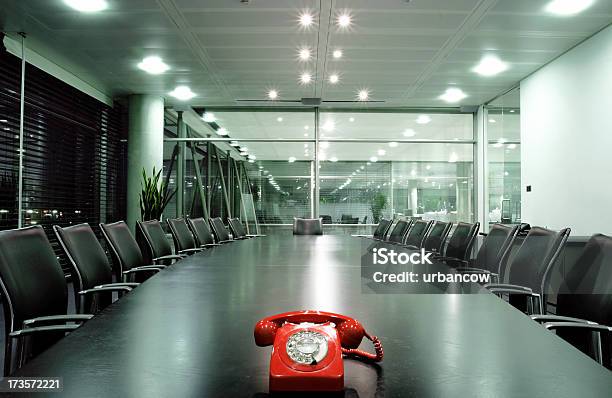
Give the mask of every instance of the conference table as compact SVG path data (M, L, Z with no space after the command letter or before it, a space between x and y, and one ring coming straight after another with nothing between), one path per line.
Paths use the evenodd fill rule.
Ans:
M370 247L371 240L357 237L325 236L268 236L226 244L186 258L155 275L19 370L15 376L63 377L63 391L58 396L79 397L268 397L268 371L271 347L259 347L254 344L253 327L259 319L282 312L307 309L335 312L355 318L382 341L385 353L383 363L373 364L345 358L345 388L342 397L612 397L612 378L610 372L496 296L482 292L477 285L473 294L444 294L439 292L411 294L370 290L371 282L362 278L362 257ZM371 343L364 339L361 348L372 351Z

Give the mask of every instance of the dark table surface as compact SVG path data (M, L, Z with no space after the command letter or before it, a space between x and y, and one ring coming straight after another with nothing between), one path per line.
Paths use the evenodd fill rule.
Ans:
M611 373L495 296L488 294L363 294L361 288L360 261L365 239L345 236L295 237L275 236L236 242L188 258L155 276L22 368L17 376L63 376L64 390L61 396L82 397L266 397L268 389L268 369L271 347L257 347L253 340L253 326L261 318L286 311L313 309L342 313L360 320L368 331L380 337L386 355L380 366L372 366L355 360L345 359L345 397L612 397ZM372 352L369 340L361 346Z

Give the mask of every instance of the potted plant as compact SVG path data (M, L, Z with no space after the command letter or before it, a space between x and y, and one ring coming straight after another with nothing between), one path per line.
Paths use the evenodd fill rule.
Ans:
M379 192L374 195L371 205L371 210L373 218L373 222L376 224L379 223L382 214L382 210L386 207L387 203L387 196Z
M151 178L147 175L145 169L142 170L142 190L140 196L140 201L141 217L142 221L147 221L156 219L160 220L165 208L176 192L176 189L172 191L168 190L168 185L166 181L161 180L161 176L162 170L157 171L154 166Z

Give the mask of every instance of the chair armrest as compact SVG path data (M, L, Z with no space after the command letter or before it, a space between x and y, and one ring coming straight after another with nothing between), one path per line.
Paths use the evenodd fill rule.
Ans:
M104 286L100 287L94 287L94 288L81 291L78 292L79 295L83 295L94 294L102 292L111 292L115 291L120 292L129 292L133 289L132 288L127 286Z
M488 289L497 288L506 288L510 289L523 290L527 292L532 292L532 289L528 287L518 285L510 284L494 283L496 284L487 284L483 286Z
M495 287L493 288L487 288L491 293L498 294L505 294L503 293L518 295L525 295L535 297L540 297L540 293L535 293L531 291L527 291L522 289L518 289L505 287Z
M265 237L268 235L262 234L248 234L245 236L250 237Z
M351 237L356 237L369 238L373 238L373 235L356 234L352 234L354 235L351 235Z
M418 250L419 248L417 246L411 245L401 245L405 248L412 250Z
M17 338L22 336L45 332L56 332L61 331L68 332L76 329L81 325L75 324L71 324L69 325L53 325L28 328L23 329L14 331L9 334L9 337L13 338Z
M79 322L81 323L91 319L94 316L91 314L73 314L69 315L62 315L46 316L29 319L23 321L23 329L34 327L37 325L47 325L60 323L73 322Z
M200 252L204 249L202 248L192 248L188 249L180 250L179 253L178 251L179 255L184 254L192 254Z
M492 273L489 271L484 269L472 267L465 266L459 266L461 267L457 267L456 270L458 272L464 272L483 273Z
M167 256L163 256L155 258L152 259L152 262L155 263L159 261L171 260L175 260L177 261L182 259L186 257L185 255L165 255Z
M207 243L209 244L205 244L199 247L206 249L205 248L221 246L221 244L217 243Z
M141 284L140 283L132 282L117 282L119 283L114 283L98 285L93 288L110 287L128 287L133 288L137 287Z
M597 324L591 321L578 318L561 316L555 315L530 315L531 319L539 323L558 322L571 322L578 323Z
M596 323L589 323L567 322L549 322L544 324L544 327L549 330L553 330L565 328L569 328L589 330L595 332L612 332L612 327L598 324Z
M123 275L127 275L136 273L145 272L152 273L150 272L156 273L160 271L164 268L154 267L145 266L143 267L136 267L122 272Z
M234 242L234 240L221 240L223 241L219 241L216 243L221 244L225 244Z

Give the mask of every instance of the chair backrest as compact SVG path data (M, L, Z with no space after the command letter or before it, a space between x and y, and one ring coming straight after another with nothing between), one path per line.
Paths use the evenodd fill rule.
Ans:
M112 283L112 268L107 257L105 252L92 229L88 224L85 223L62 228L56 225L53 228L60 244L76 278L73 278L76 292L93 288L98 285ZM111 298L109 294L102 298L95 298L99 301L98 305L101 309L106 305L110 304ZM89 303L82 303L80 295L77 294L76 299L77 309L82 310L86 308L90 308ZM87 300L92 300L90 295Z
M412 223L412 219L407 220L399 220L395 225L386 240L397 243L402 243L405 237L406 233L409 229Z
M172 248L168 240L160 222L157 220L153 220L149 221L137 221L136 233L141 235L144 241L141 247L146 257L149 263L155 258L170 255L172 254Z
M529 287L536 293L540 293L544 291L543 287L547 282L548 273L550 269L559 256L566 242L570 232L569 227L558 232L540 227L534 226L530 230L527 236L513 257L504 274L502 279L507 279L508 283Z
M113 260L116 279L119 281L122 280L122 272L132 268L146 265L140 248L136 240L132 234L127 224L123 221L113 222L115 223L103 224L99 224L102 234L110 249L111 256Z
M384 218L382 218L379 223L375 231L374 232L373 237L377 239L384 239L386 236L392 224L392 220L388 220Z
M188 218L187 221L188 225L192 232L196 240L197 246L201 246L214 243L214 238L211 232L208 224L204 218L193 218L195 219Z
M427 251L438 253L441 253L451 228L452 228L452 223L448 222L434 221L424 239L423 244L423 248Z
M492 224L489 231L480 247L472 265L474 267L490 271L495 273L499 273L505 262L515 240L519 229L518 225L511 226L500 224Z
M445 256L455 258L462 260L467 260L470 254L471 250L479 229L480 223L478 222L472 224L461 222L459 222L449 240L444 253Z
M230 240L230 237L227 229L223 223L222 219L219 217L215 218L211 218L210 220L210 224L212 228L212 231L217 241L225 241Z
M234 237L235 238L239 238L244 237L247 235L244 227L242 223L239 218L230 218L229 220L228 218L228 223Z
M322 226L322 222L320 218L316 219L312 219L294 218L293 229L293 235L323 235Z
M64 273L45 233L41 226L33 226L21 229L0 231L0 286L2 290L2 301L5 317L5 342L8 341L8 335L11 331L21 329L24 320L42 316L62 315L67 313L67 286Z
M178 218L174 219L167 219L167 222L172 235L176 251L177 252L188 249L192 249L197 248L195 239L186 222L184 218Z
M432 222L433 221L415 220L412 224L411 229L407 232L404 244L411 246L421 247L425 236Z
M325 224L332 224L332 217L329 215L321 215L322 223Z

